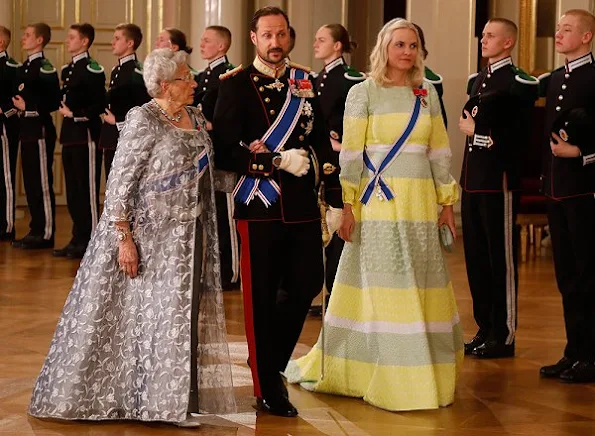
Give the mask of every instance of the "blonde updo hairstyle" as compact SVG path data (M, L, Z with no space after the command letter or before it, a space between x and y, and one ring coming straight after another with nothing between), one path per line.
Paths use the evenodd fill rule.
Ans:
M370 70L368 74L378 85L383 86L391 85L391 81L388 75L388 48L392 40L393 31L400 29L411 29L415 34L417 39L418 51L414 65L409 72L407 79L407 84L413 87L418 87L422 84L424 77L424 68L422 52L422 47L418 31L413 23L401 18L395 18L385 24L378 34L377 41L370 56Z

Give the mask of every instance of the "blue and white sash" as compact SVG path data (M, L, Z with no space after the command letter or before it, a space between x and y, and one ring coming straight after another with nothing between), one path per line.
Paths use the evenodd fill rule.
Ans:
M201 178L209 165L209 158L206 148L199 155L197 164L186 167L178 172L161 177L155 180L149 185L151 191L161 193L179 188L195 178Z
M365 205L367 205L375 189L377 189L377 194L380 198L388 201L394 199L394 194L382 178L382 174L394 161L399 154L403 146L410 136L419 118L421 102L422 97L416 96L413 110L409 121L405 129L394 145L383 160L377 170L374 166L365 149L363 155L364 163L372 175L359 200Z
M285 102L276 120L265 133L261 139L265 144L270 152L278 152L285 144L291 134L301 115L305 99L293 95L288 87L287 94ZM238 202L248 205L256 196L268 207L278 200L281 191L279 186L272 177L253 177L244 175L239 180L233 192L234 199ZM306 79L306 74L304 71L292 68L290 71L290 79Z

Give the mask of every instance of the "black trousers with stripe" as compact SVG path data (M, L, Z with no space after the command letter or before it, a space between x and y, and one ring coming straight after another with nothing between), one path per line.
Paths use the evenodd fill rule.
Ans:
M270 398L280 395L281 377L279 373L284 370L299 338L306 317L313 299L321 290L323 283L322 235L319 221L293 224L286 224L281 221L251 221L239 220L238 227L241 239L241 275L246 329L255 397ZM278 292L282 283L284 290L283 297L278 299Z
M16 178L15 180L19 140L18 135L19 118L15 115L7 119L2 115L0 115L0 131L1 139L0 162L0 234L5 234L14 232L14 223L16 199Z
M557 283L562 296L567 342L564 355L571 360L581 360L595 362L595 198L591 195L555 201L551 199L548 204L548 215Z
M99 218L99 192L101 172L102 154L97 148L95 140L88 143L63 145L62 153L68 209L73 222L72 235L72 243L77 246L86 246Z
M53 187L53 162L56 139L56 131L53 123L47 122L44 128L44 138L35 141L21 140L21 156L24 184L29 210L31 215L30 234L34 236L41 236L47 240L53 240L55 228L55 197Z
M517 320L518 252L518 233L515 223L520 198L518 192L475 193L463 192L462 201L462 216L464 248L468 280L473 302L473 313L480 333L489 339L508 344L513 343L515 337Z

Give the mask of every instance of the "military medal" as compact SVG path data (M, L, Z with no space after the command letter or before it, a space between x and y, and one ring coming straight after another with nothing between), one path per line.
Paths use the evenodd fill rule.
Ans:
M289 79L289 84L290 92L295 96L301 98L312 98L315 96L313 91L313 87L311 81L307 79Z
M274 79L276 80L272 83L264 86L268 89L274 89L278 91L279 93L283 89L285 85L277 79Z

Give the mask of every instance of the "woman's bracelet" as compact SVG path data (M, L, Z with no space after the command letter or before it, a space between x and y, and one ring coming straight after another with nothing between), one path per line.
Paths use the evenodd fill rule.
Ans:
M116 226L115 229L116 227L117 238L119 242L123 242L127 240L129 236L132 238L132 233L129 229L121 228Z

